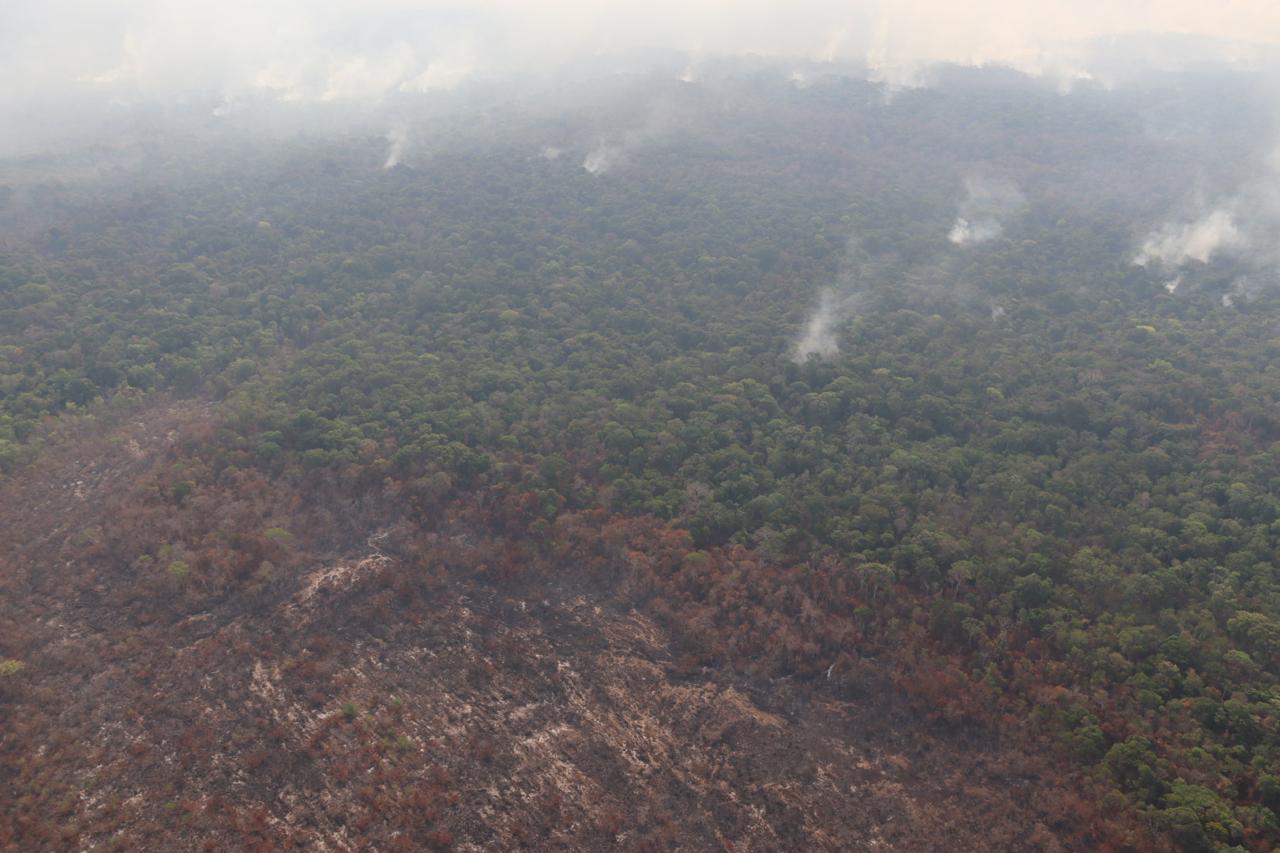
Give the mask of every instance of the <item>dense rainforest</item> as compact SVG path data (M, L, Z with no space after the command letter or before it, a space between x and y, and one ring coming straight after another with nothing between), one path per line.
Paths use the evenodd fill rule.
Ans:
M746 71L711 83L619 82L627 108L586 107L571 122L517 102L418 128L398 165L379 134L299 135L270 144L204 134L197 128L134 151L92 177L58 178L56 160L8 163L0 190L0 847L105 849L181 846L238 831L263 846L845 849L872 836L834 806L801 821L764 793L752 800L767 830L677 793L630 795L580 814L566 790L544 791L520 826L497 830L470 796L505 779L514 747L494 732L412 733L400 720L435 691L482 694L506 669L573 692L519 627L543 609L576 606L607 650L642 622L669 639L662 677L685 686L716 680L760 707L734 724L749 728L716 748L768 754L772 719L811 722L831 707L975 765L937 777L932 836L883 836L892 847L942 850L947 829L972 849L1270 849L1280 844L1280 298L1268 285L1239 294L1237 261L1190 261L1175 287L1161 270L1133 264L1136 246L1185 198L1192 177L1239 181L1265 153L1265 129L1195 78L1134 95L1085 86L1069 95L1003 72L951 73L931 88L887 94L882 86L835 75L800 87L780 75ZM420 693L363 689L343 650L436 648L477 630L477 651ZM310 715L305 746L231 697L215 717L200 681L241 673L258 691L295 690ZM976 246L948 241L967 179L993 175L1018 187L1021 202ZM832 299L834 347L804 358L795 349L812 312ZM1006 768L990 795L966 743L997 751ZM680 771L734 788L777 770ZM583 690L647 692L604 666ZM826 770L790 769L779 789L823 789ZM300 805L281 792L354 790L349 798ZM330 614L297 628L271 615L319 606ZM587 634L560 609L539 631ZM607 169L584 168L591 151L613 146Z

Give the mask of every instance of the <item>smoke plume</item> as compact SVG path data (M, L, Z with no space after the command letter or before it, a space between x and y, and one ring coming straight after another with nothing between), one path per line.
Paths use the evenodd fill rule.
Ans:
M966 196L948 237L953 244L964 246L982 243L1000 236L1003 232L1005 222L1019 212L1025 205L1025 198L1019 189L1009 180L997 178L970 177L965 179Z
M643 121L637 126L618 134L607 135L597 140L584 159L581 166L592 175L601 175L625 165L636 150L672 133L678 128L687 128L697 120L687 104L680 104L669 99L660 98L647 106Z
M802 363L814 356L825 358L835 355L839 350L834 327L845 318L845 307L849 301L840 299L831 288L825 288L820 292L818 308L806 323L803 333L794 346L793 358L797 363Z
M394 128L387 133L386 137L388 144L388 154L383 166L383 170L388 170L399 164L401 160L408 142L408 131L404 128Z
M840 326L854 315L867 295L867 287L877 279L890 277L884 274L888 264L881 263L871 270L861 239L855 234L848 241L835 284L824 288L818 293L818 305L807 321L799 337L792 346L792 361L802 364L813 357L824 359L835 356L839 351L838 331Z
M1244 249L1247 244L1246 238L1237 226L1231 213L1224 209L1216 209L1194 221L1182 223L1166 223L1146 238L1134 259L1134 263L1140 266L1157 265L1169 268L1177 267L1191 260L1206 263L1219 251Z
M1174 275L1165 286L1170 293L1177 291L1184 282L1194 283L1196 278L1194 264L1212 264L1233 273L1234 279L1220 299L1224 306L1238 306L1252 301L1264 293L1280 289L1280 154L1279 150L1245 183L1212 206L1201 204L1199 209L1208 211L1194 217L1168 221L1154 228L1141 243L1132 259L1133 264Z
M588 152L582 164L585 170L594 175L603 174L625 162L626 156L626 146L622 144L613 144L601 142Z
M961 275L963 264L961 253L947 251L939 236L933 247L903 255L854 236L849 239L835 284L820 290L817 306L792 347L792 360L800 364L813 357L830 358L840 351L838 336L841 325L863 310L876 310L905 300L962 305L968 300L972 310L974 299L980 296L973 283ZM967 179L968 196L961 212L973 217L959 216L948 237L952 244L968 245L980 242L1002 232L1001 218L1012 216L1026 204L1023 194L1007 179ZM978 305L985 305L992 323L1001 321L1007 310L996 302L978 300ZM957 228L963 229L963 239L957 239Z

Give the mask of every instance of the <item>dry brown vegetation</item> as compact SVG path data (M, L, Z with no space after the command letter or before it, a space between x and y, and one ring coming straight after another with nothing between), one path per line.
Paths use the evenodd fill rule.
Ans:
M928 708L929 685L908 686L891 656L858 656L854 637L827 677L778 676L749 643L682 609L676 589L656 594L683 535L648 523L582 517L561 525L555 543L523 566L499 566L526 547L475 527L476 506L443 507L426 526L404 517L390 530L334 530L342 509L247 477L212 505L160 495L154 485L209 429L204 407L167 404L148 408L104 437L77 436L49 449L38 466L5 483L5 505L17 508L4 549L3 650L29 664L3 686L5 801L0 840L13 849L229 849L673 849L944 849L1023 849L1102 848L1127 833L1063 786L1051 763L944 705L964 698L954 693ZM184 541L185 577L129 552L155 540ZM281 521L300 532L289 537L226 535L237 524L256 530ZM715 561L749 561L741 551L713 555ZM549 574L539 558L566 569Z

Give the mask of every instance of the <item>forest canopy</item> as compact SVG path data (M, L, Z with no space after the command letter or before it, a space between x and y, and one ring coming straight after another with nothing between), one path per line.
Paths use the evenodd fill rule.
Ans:
M71 437L164 402L198 408L201 421L98 526L64 545L75 572L102 578L122 623L178 622L218 607L259 608L293 594L307 562L390 528L403 576L387 581L420 611L446 574L502 588L582 582L604 601L645 612L679 638L682 666L792 682L814 695L849 699L866 661L877 662L932 726L991 726L1030 751L1049 750L1096 815L1123 815L1111 831L1138 847L1145 831L1190 850L1267 849L1280 843L1280 332L1276 267L1254 251L1275 223L1238 188L1267 173L1265 135L1246 81L1227 99L1195 73L1145 95L1084 85L1066 94L1009 72L952 70L930 88L900 90L836 73L801 84L776 70L747 65L700 84L641 74L609 84L628 95L552 120L533 106L436 120L409 114L399 134L302 135L268 142L178 130L149 148L126 148L87 179L56 158L9 161L0 180L0 481L18 482ZM22 817L0 822L0 841L49 837L36 781L53 778L20 737L4 737L7 794L23 797ZM17 622L0 632L0 708L10 715L40 694L30 684L56 662ZM15 563L1 589L53 596L92 584ZM1228 219L1185 209L1195 180L1231 199ZM472 552L440 545L452 524L471 530ZM1081 845L1088 836L1091 817L1053 830Z

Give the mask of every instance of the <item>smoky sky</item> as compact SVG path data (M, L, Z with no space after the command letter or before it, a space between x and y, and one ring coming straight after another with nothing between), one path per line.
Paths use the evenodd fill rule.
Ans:
M1090 76L1098 74L1098 43L1143 33L1196 37L1207 57L1238 62L1258 61L1280 42L1280 5L1264 0L1210 4L1195 0L1128 2L1124 0L1062 0L1058 2L917 0L913 2L809 0L625 0L619 3L578 0L417 0L223 0L217 3L188 0L46 0L42 3L7 0L0 4L0 67L5 79L0 104L12 116L18 108L31 112L61 98L89 97L126 104L132 99L219 95L230 100L253 93L285 101L338 102L382 97L389 93L449 90L476 76L538 73L574 57L663 48L700 55L750 54L865 63L889 80L911 81L928 63L1002 64L1035 74Z

